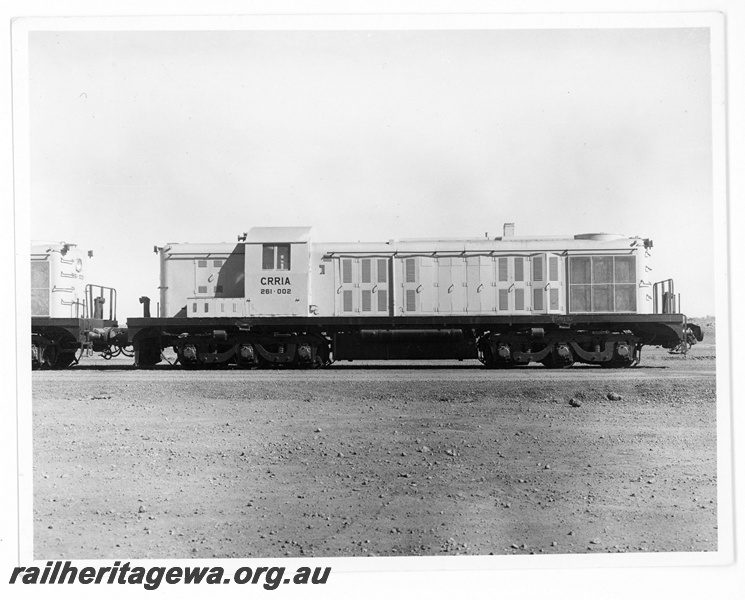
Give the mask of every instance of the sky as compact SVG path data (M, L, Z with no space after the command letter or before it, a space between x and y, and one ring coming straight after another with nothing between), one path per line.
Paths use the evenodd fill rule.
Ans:
M649 28L353 30L31 31L29 35L29 178L31 239L70 241L95 252L89 281L118 288L120 322L141 314L140 295L158 299L158 260L152 248L170 242L226 242L255 226L313 226L315 241L378 241L399 238L500 236L504 222L515 222L517 236L610 232L653 239L654 281L674 278L683 311L694 318L715 313L714 280L715 245L711 41L707 27Z

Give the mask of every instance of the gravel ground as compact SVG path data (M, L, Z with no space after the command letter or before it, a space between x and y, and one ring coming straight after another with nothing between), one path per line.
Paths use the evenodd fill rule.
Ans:
M715 346L703 342L687 357L646 349L640 367L620 371L597 368L487 370L472 362L337 364L321 371L182 371L164 367L146 371L130 369L127 361L86 359L70 371L33 373L34 556L39 559L451 555L712 551L717 550Z

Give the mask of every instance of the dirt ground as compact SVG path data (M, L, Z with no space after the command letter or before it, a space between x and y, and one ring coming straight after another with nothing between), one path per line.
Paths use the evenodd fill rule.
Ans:
M711 551L717 550L716 405L714 345L708 341L696 346L688 357L646 348L639 368L616 370L577 366L560 371L534 367L510 370L485 370L477 362L401 363L340 363L319 371L181 371L166 367L145 371L131 369L126 362L90 358L68 371L33 373L34 556L39 559L350 556Z

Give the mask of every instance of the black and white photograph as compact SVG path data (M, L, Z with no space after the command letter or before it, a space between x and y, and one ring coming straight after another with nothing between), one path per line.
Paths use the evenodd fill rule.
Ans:
M470 572L488 589L489 581L522 581L535 591L544 570L589 569L591 582L620 581L607 598L635 589L623 572L725 569L735 561L733 422L731 269L728 191L727 20L722 11L502 13L491 11L295 12L199 16L17 16L12 25L13 202L16 398L17 459L11 463L17 498L17 547L6 549L11 588L49 582L78 565L114 566L94 582L178 593L184 568L204 567L193 590L244 595L255 589L332 594L335 577L433 573ZM557 584L558 597L590 597L592 590ZM167 581L152 565L174 566L179 576Z

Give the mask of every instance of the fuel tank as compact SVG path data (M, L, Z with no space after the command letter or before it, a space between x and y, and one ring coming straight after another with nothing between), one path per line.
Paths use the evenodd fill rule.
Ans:
M438 330L418 329L372 330L338 333L333 336L333 352L334 360L375 360L432 359L473 359L478 358L476 342L471 332L460 329L444 329Z

